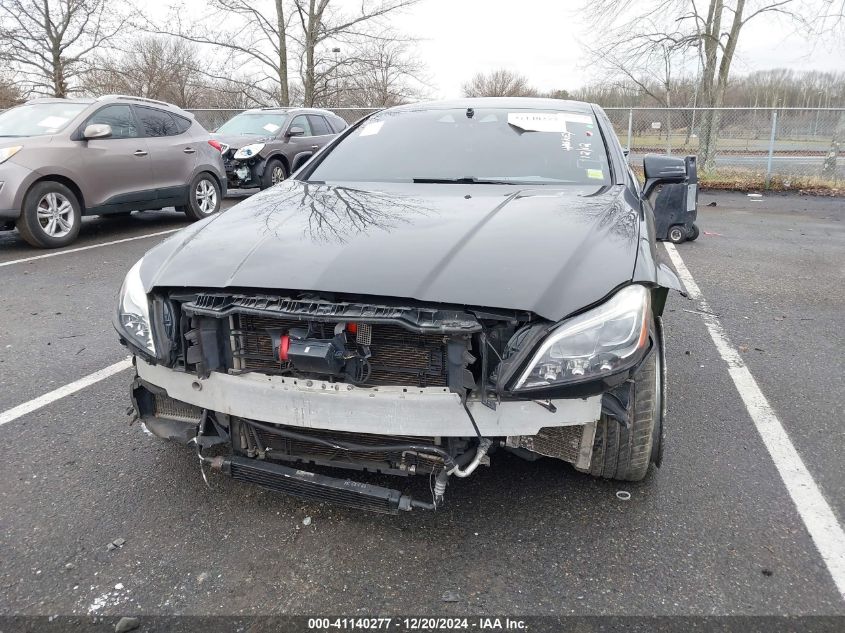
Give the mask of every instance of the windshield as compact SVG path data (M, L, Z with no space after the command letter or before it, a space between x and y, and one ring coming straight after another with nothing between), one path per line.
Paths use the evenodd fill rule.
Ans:
M448 182L475 184L551 184L570 183L603 185L610 184L607 152L593 114L563 111L492 108L410 111L388 111L374 115L336 146L315 169L308 179L323 182L337 181L378 182Z
M261 112L251 113L248 112L237 115L221 126L216 132L220 134L247 135L267 136L276 134L284 124L286 119L286 115L278 113L265 113Z
M0 137L24 137L56 133L62 130L73 119L90 105L85 103L45 103L43 104L30 104L17 107L0 114Z

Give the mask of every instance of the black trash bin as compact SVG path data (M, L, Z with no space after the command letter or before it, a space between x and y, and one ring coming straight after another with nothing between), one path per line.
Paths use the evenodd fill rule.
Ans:
M646 183L644 188L646 197L653 195L657 179L663 180L653 202L656 236L658 240L672 242L677 244L687 240L695 240L699 235L699 229L696 224L698 189L696 156L688 156L684 158L660 155L647 155L644 160ZM665 183L667 177L677 181L673 183Z

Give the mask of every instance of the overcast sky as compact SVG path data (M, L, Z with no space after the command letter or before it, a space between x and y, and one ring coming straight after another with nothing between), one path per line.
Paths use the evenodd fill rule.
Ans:
M523 73L540 89L572 89L589 83L591 78L590 60L584 56L581 42L588 42L597 34L591 30L591 17L579 8L590 4L577 0L422 0L420 4L395 19L394 23L405 32L425 39L419 43L419 50L431 73L433 97L459 97L462 83L476 72L503 67ZM845 38L840 38L838 44L818 45L814 51L809 41L795 34L791 24L776 17L761 16L749 22L742 36L740 49L732 69L734 74L776 67L845 71Z

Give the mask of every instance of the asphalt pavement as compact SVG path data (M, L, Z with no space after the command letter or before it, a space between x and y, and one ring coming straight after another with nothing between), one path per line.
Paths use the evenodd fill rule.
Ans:
M413 614L845 615L845 602L795 505L694 303L674 294L665 313L670 397L664 466L639 484L599 481L549 459L530 463L502 453L469 479L451 483L443 510L382 516L287 498L213 474L207 489L192 451L149 436L127 418L129 371L125 370L0 426L3 451L0 466L0 614ZM841 420L845 299L845 202L841 199L766 195L757 203L742 194L701 194L700 239L676 249L764 393L841 526L845 520L845 428ZM0 414L127 357L110 325L116 292L127 269L164 235L143 236L185 226L184 216L167 211L85 221L79 242L59 253L32 250L14 233L0 233ZM413 481L412 490L423 491L428 481ZM620 489L632 493L629 502L616 497Z

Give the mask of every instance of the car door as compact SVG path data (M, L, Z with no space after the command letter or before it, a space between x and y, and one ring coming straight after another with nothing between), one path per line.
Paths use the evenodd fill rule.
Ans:
M312 140L312 149L315 149L315 152L323 147L333 138L334 134L326 119L321 115L311 114L307 116L311 129L313 135Z
M155 198L150 158L146 140L142 136L131 106L127 104L110 104L99 109L81 125L80 131L93 124L105 124L111 126L112 134L109 138L82 140L78 159L72 167L78 175L77 180L82 192L87 211L100 207L130 207L134 204L143 203Z
M292 128L297 127L304 129L304 134L300 136L288 136L287 139L288 146L286 152L292 166L292 171L294 171L311 155L320 147L315 143L309 121L307 115L302 114L293 117L288 125L285 135L289 133Z
M141 125L141 129L148 143L152 169L152 176L159 199L170 204L175 204L187 198L187 193L198 157L199 140L186 133L190 125L185 126L180 117L164 110L150 106L135 105L134 107Z

